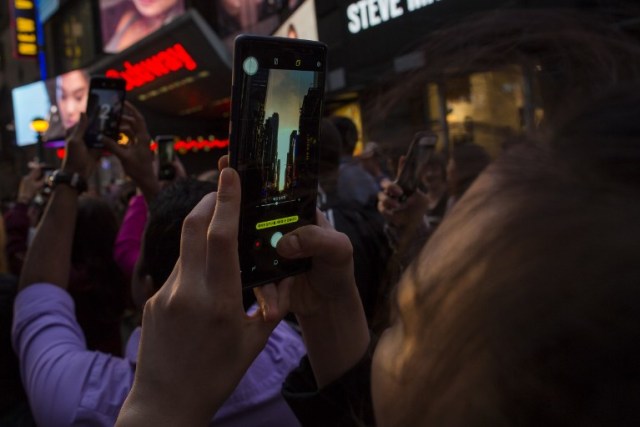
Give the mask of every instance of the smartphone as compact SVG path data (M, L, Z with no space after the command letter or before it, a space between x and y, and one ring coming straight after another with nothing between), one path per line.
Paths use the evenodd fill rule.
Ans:
M95 76L91 78L86 111L88 122L88 127L85 134L85 141L88 147L93 148L103 148L103 144L101 141L101 136L105 136L109 137L115 141L119 140L119 127L124 105L126 84L124 79L100 77Z
M422 175L431 155L434 153L437 141L437 136L435 133L426 131L416 133L408 149L404 164L395 183L402 188L404 194L400 197L400 201L404 201L416 192L416 190L421 187L422 179Z
M158 135L155 139L157 146L157 153L159 169L158 170L158 178L161 180L173 180L177 174L173 163L175 156L174 148L175 138L173 135Z
M284 38L242 35L235 39L232 86L229 158L230 166L237 170L241 178L242 196L239 237L239 255L243 288L247 288L272 282L310 269L310 259L292 261L280 257L274 249L282 236L299 227L315 223L318 178L319 128L323 105L326 69L327 46L318 42Z

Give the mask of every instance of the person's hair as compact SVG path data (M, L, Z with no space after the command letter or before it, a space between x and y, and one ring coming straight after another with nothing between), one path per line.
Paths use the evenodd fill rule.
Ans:
M398 411L405 419L397 425L638 425L640 398L640 310L640 270L637 263L640 252L640 125L640 84L604 96L565 124L541 144L524 144L513 148L490 166L476 185L480 187L466 194L436 231L407 277L408 291L400 290L400 304L412 308L402 316L405 339L413 344L400 363L406 394L397 398Z
M216 188L212 182L204 181L189 178L178 180L164 188L150 205L147 223L143 239L143 250L141 251L138 272L139 276L150 275L157 290L165 283L179 257L180 251L180 241L183 221L190 212L201 200L204 196L216 190Z
M485 149L478 145L471 143L464 143L462 144L456 144L451 151L451 160L453 160L455 167L455 182L451 183L453 196L461 197L467 190L478 176L489 164L491 159Z
M127 297L127 283L113 257L114 246L118 231L119 225L114 212L106 201L90 196L83 196L79 198L71 258L72 267L69 285L69 291L75 302L77 318L85 334L88 347L117 355L121 353L120 332L120 320L125 308Z
M0 212L0 274L8 273L8 264L6 256L6 236L3 217Z
M358 139L358 131L356 126L352 120L346 117L340 116L333 116L329 118L338 131L341 137L341 150L342 154L351 156L356 146Z
M445 157L442 153L434 152L428 159L425 166L428 168L435 168L440 170L440 174L443 181L446 181L446 164Z
M631 81L640 74L640 44L629 36L618 22L622 16L637 16L639 10L637 6L629 10L609 9L607 14L600 9L596 13L558 8L548 9L541 8L505 9L475 14L454 25L448 25L430 33L424 40L416 41L416 46L426 59L423 66L390 85L381 86L382 90L362 107L376 119L382 120L411 94L427 83L442 82L446 88L447 81L478 72L492 71L514 67L530 71L539 94L536 103L544 109L544 122L550 126L567 118L565 114L573 104L585 105L596 96L622 82Z

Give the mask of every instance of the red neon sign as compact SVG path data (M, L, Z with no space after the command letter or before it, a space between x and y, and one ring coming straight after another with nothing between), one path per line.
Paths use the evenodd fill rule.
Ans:
M206 139L200 140L190 139L188 140L179 140L174 145L174 151L196 151L202 149L206 150L211 149L222 149L228 147L229 143L228 139L223 140L213 139L208 140ZM56 154L59 159L63 159L65 154L65 148L60 148L56 150ZM150 145L150 149L153 151L157 151L157 143L153 140Z
M127 82L126 90L131 90L135 88L140 87L168 74L184 69L191 71L196 69L198 65L181 43L176 44L151 56L148 58L133 64L127 60L123 64L123 70L110 69L106 71L106 76L114 78L122 78Z

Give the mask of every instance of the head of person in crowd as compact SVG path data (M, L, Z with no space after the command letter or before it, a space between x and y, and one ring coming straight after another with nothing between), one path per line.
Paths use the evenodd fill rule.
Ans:
M640 371L635 360L640 340L640 314L635 308L640 301L640 271L637 267L637 255L640 251L640 228L637 219L640 214L640 124L635 118L640 112L640 86L613 92L569 121L540 145L526 144L511 149L481 175L441 225L398 287L398 319L379 344L373 370L373 386L378 420L383 425L485 425L636 424Z
M84 70L80 69L66 73L57 77L55 89L56 99L56 103L62 124L65 130L69 129L75 125L79 120L81 115L86 109L89 91L90 79L89 74Z
M446 173L446 180L448 184L450 193L455 199L459 199L470 186L478 176L491 162L491 158L483 147L472 143L454 144L447 166Z
M381 147L377 142L370 141L365 144L361 154L358 157L363 167L369 174L375 178L379 178L384 174L383 169L384 156Z
M319 153L319 184L323 191L329 194L334 194L337 190L337 185L338 173L342 148L341 142L342 138L338 130L331 120L325 118L321 120L319 138L322 148Z
M206 195L217 189L212 182L192 179L177 180L163 189L149 207L149 212L141 249L133 279L132 288L134 301L138 306L142 307L148 298L154 294L164 283L169 276L179 256L180 248L180 240L183 220L198 202Z
M333 124L341 135L342 156L352 157L354 151L359 137L357 128L354 122L349 118L341 116L333 116L329 118Z
M132 282L132 290L134 302L138 307L143 307L146 300L154 294L165 282L171 273L180 253L180 239L182 231L182 223L189 213L204 196L216 190L216 186L210 181L203 181L190 178L177 180L163 189L149 207L149 214L140 253ZM246 309L256 300L251 290L243 293Z
M2 215L0 215L0 274L4 274L8 272L8 266L5 249L6 245L6 234L4 224L4 219Z
M71 276L68 289L75 302L77 319L85 334L88 348L116 355L121 354L120 322L127 298L127 282L113 258L114 245L119 227L115 213L105 200L89 196L79 197L75 231L73 240Z
M434 152L427 161L425 165L422 177L423 186L430 192L441 193L446 190L447 174L447 164L442 154Z
M179 0L132 0L133 4L140 15L146 18L153 18L164 17L170 13L174 8L178 7Z

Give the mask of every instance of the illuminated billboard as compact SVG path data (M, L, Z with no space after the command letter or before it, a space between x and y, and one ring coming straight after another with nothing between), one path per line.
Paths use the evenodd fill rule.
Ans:
M103 50L109 53L117 53L136 43L154 32L184 13L185 9L184 0L100 0L100 12L102 28Z

